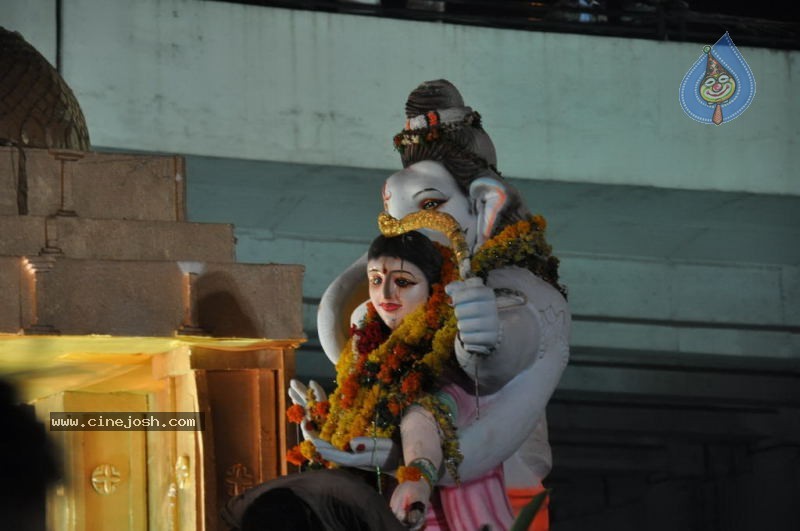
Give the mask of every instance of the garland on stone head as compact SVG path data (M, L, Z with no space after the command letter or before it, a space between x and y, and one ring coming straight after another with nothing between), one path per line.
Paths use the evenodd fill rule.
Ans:
M472 270L485 280L492 270L513 265L529 270L535 275L550 284L566 298L567 294L566 288L558 282L559 278L559 259L552 255L552 247L546 242L545 231L547 224L545 218L539 215L535 215L504 227L498 234L485 242L472 258Z

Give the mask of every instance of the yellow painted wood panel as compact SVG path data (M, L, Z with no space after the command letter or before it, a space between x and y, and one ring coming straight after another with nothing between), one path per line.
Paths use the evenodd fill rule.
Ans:
M106 531L110 522L114 522L115 530L126 531L147 531L147 456L144 431L67 431L53 433L61 451L65 469L63 481L53 489L48 498L48 529L55 531ZM39 417L49 425L49 413L63 411L88 412L147 412L147 396L129 393L91 393L68 391L37 402L36 406Z

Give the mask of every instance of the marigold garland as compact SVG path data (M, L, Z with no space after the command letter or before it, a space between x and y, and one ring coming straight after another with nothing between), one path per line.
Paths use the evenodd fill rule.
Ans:
M539 215L535 215L507 226L496 235L485 242L472 258L472 270L485 279L491 270L513 265L527 269L553 286L566 298L566 288L558 283L558 274L559 260L551 254L553 250L545 238L546 219Z
M365 349L360 341L359 331L370 330L380 319L370 303L363 325L354 332L337 365L337 390L331 395L329 413L320 435L339 449L345 449L352 438L366 435L390 438L395 432L404 410L432 390L438 376L448 361L452 359L452 347L457 331L454 313L443 297L432 296L427 303L406 317L398 328L375 349L369 350L370 341ZM437 328L430 328L426 318L431 313L437 313ZM433 290L444 290L440 283ZM436 312L431 312L431 306L437 306Z

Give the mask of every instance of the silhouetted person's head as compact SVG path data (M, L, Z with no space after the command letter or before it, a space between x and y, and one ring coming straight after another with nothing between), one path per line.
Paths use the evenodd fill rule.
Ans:
M298 496L291 490L287 488L277 488L266 492L255 499L245 512L242 519L242 531L316 531L325 529L310 507Z
M14 388L4 381L0 381L0 528L24 531L33 531L44 530L44 513L47 487L59 478L59 467L44 425L37 420L31 407L18 402Z
M242 516L241 531L325 531L330 529L346 531L380 531L371 529L350 505L331 499L315 500L326 505L326 520L324 524L314 511L315 510L291 489L282 487L272 489L254 499Z

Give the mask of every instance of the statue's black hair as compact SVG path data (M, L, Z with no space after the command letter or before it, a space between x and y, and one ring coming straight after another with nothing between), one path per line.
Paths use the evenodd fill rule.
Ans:
M399 258L415 265L423 272L429 285L432 286L440 281L443 256L429 238L416 231L411 231L400 236L390 237L381 235L374 239L368 251L368 260L384 256Z

